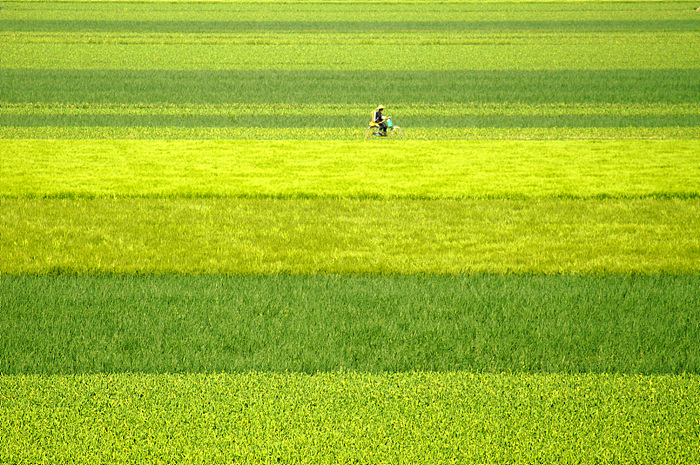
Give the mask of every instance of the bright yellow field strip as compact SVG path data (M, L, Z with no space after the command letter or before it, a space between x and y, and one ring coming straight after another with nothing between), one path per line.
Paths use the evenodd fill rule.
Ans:
M0 195L12 197L133 197L190 197L197 196L270 197L445 198L644 197L697 197L700 193L700 149L696 141L683 140L663 141L618 140L606 141L400 141L384 140L326 141L49 140L0 140Z

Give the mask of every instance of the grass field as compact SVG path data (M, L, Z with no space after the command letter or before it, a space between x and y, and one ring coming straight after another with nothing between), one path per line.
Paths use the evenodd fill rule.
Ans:
M0 10L0 441L1 463L653 463L700 463L700 290L700 79L700 17L688 1L411 1L376 4L348 1L28 1L3 1ZM364 140L364 129L379 102L406 132L406 141Z
M700 331L696 317L687 310L697 303L698 276L445 276L423 275L391 276L372 275L352 276L126 276L100 276L6 277L0 283L1 303L6 309L0 328L0 366L5 374L175 373L266 372L334 372L340 370L377 373L419 372L598 373L677 375L700 372L700 355L697 350Z
M312 375L257 373L230 375L103 375L48 377L0 377L0 406L12 405L0 419L6 440L0 446L0 457L12 457L14 462L147 463L350 463L615 463L633 461L649 463L695 463L697 459L698 378L661 376L477 374L469 373L425 373L377 374L343 372Z
M0 272L8 274L161 273L290 274L338 273L531 274L697 274L699 261L700 201L696 199L616 199L468 200L244 199L10 199L0 200L0 223L4 232L0 244Z

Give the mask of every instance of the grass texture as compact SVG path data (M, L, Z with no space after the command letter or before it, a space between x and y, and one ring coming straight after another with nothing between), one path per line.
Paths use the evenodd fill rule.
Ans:
M649 273L697 274L700 261L700 202L696 199L616 199L466 200L247 199L1 199L0 204L0 274L166 273L229 274L397 273L476 274L480 273L557 274Z
M694 198L700 193L700 151L693 141L400 141L294 141L206 141L0 140L0 195L8 197L316 197L371 198L558 198L631 197Z
M80 69L179 70L195 69L282 70L494 70L636 69L641 61L653 69L696 69L699 57L687 51L697 49L699 28L693 10L683 2L620 4L616 12L607 4L586 3L585 16L574 3L556 7L536 3L515 17L508 4L450 3L434 8L423 2L389 3L372 19L355 3L327 3L321 8L312 3L276 3L274 10L266 2L182 4L177 10L136 3L113 8L110 3L43 4L8 2L1 25L5 38L0 44L4 69Z
M697 68L649 69L634 67L630 69L564 70L412 70L350 70L346 71L321 69L312 71L278 70L207 70L134 70L112 69L98 70L10 69L0 68L0 86L4 102L15 104L172 104L199 104L203 105L236 104L278 105L283 104L329 105L368 105L370 112L380 101L386 105L433 104L505 103L546 104L645 104L697 104L697 96L700 85L696 80Z
M0 443L0 459L13 462L110 463L150 462L227 463L455 463L616 463L635 461L662 464L692 464L698 462L698 376L547 375L444 373L420 373L381 375L342 372L316 375L253 373L230 375L121 375L0 377L0 427L6 440Z
M700 320L694 311L699 303L699 276L567 276L305 276L126 276L0 277L0 373L7 375L53 375L133 372L138 373L301 372L312 373L345 370L367 373L402 372L617 373L650 375L700 373Z

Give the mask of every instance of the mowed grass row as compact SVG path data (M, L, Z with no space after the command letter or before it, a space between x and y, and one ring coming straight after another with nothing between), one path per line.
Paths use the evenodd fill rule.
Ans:
M551 199L525 200L491 199L478 200L348 199L166 199L0 199L0 274L142 274L146 273L211 274L296 274L333 273L406 274L421 273L442 274L653 274L697 274L700 270L700 201L696 199Z
M333 372L340 370L367 373L411 372L614 373L654 375L700 373L700 319L695 311L700 303L699 276L492 276L377 275L251 276L41 276L0 277L0 373L7 375L61 375L91 373L136 373Z
M0 140L0 195L8 198L47 197L216 197L435 199L446 198L696 198L700 193L700 150L693 140L656 141L250 141Z
M52 377L0 376L0 424L5 440L0 445L0 460L12 462L111 463L160 462L215 463L398 463L627 463L631 461L660 464L695 464L700 457L697 449L700 384L697 376L541 375L486 375L465 373L376 375L341 372L315 375L250 373L234 375L111 375Z
M2 165L3 272L8 273L277 273L634 273L693 273L698 271L698 150L691 141L565 142L402 142L396 143L296 141L283 142L243 141L26 141L2 141L7 162Z

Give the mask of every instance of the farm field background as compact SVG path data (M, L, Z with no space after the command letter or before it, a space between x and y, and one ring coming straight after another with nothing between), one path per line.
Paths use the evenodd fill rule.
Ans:
M284 1L29 1L2 1L0 12L0 429L0 462L127 463L135 462L248 463L697 463L700 459L700 290L700 80L700 17L691 2L548 1L544 2L409 1L392 3ZM406 129L406 140L364 140L364 128L378 102Z

